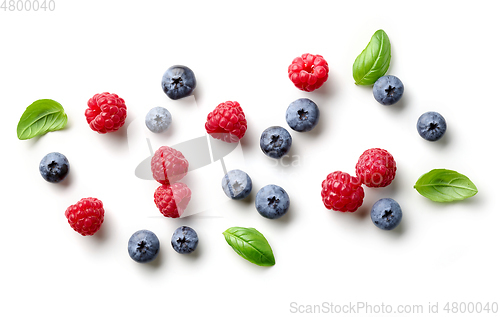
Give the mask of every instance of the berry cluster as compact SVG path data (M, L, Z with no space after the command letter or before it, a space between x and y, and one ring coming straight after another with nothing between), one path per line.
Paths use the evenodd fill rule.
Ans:
M322 183L321 195L325 208L345 212L355 212L363 203L365 195L363 185L373 188L387 187L395 178L397 168L394 158L387 150L376 148L363 151L355 167L356 177L340 171L331 172ZM154 192L154 202L161 213L167 218L180 218L191 200L191 191L186 184L179 182L188 174L189 162L180 151L163 145L154 154L151 160L152 177L161 184ZM106 92L94 96L88 100L85 115L89 128L101 134L118 131L124 124L127 116L127 108L123 99L117 95ZM207 117L205 128L210 137L229 143L240 142L247 130L247 121L241 105L235 101L227 101L219 104ZM292 61L288 68L288 75L293 84L302 91L311 92L319 88L327 81L329 74L329 65L321 55L303 54ZM93 235L100 229L104 219L103 202L95 198L84 198L66 209L65 215L71 227L83 236ZM290 205L290 199L286 191L280 186L269 184L259 190L255 198L255 206L259 214L268 219L277 219L286 214ZM192 95L197 84L194 72L186 66L174 65L165 72L162 79L162 88L166 95L174 101ZM385 75L390 58L390 52L382 73L368 80L361 79L357 84L373 85L373 96L382 105L396 104L402 97L405 85L396 76ZM317 104L307 98L300 98L291 103L286 110L286 120L291 129L297 132L311 131L319 122L320 112ZM160 245L158 237L149 230L139 230L129 238L128 251L131 258L140 263L150 262L158 256ZM272 126L262 132L260 139L261 150L269 157L279 159L288 154L292 144L292 136L284 127ZM371 209L371 218L376 227L390 231L400 223L402 216L401 206L391 198L383 198L376 202ZM222 178L222 189L227 196L235 200L247 199L252 190L252 181L248 174L240 170L231 170ZM42 177L49 182L56 183L63 181L69 172L69 160L63 155L54 151L43 158L39 166ZM446 130L446 121L438 112L426 112L417 121L417 131L426 140L435 141L441 138ZM193 252L198 244L198 235L191 227L181 226L172 235L171 244L175 251L182 254ZM171 113L163 107L155 107L148 112L145 121L147 128L154 133L160 133L168 129L172 121Z
M373 148L367 150L360 156L356 165L356 176L351 176L347 173L338 171L329 174L322 183L322 189L321 194L323 202L326 208L343 212L354 212L362 205L364 197L364 192L362 184L372 188L388 186L394 179L396 172L396 163L393 157L388 151L378 148Z
M165 217L174 218L180 217L186 208L191 198L191 191L184 183L175 183L179 181L188 173L189 164L181 152L167 146L162 146L156 151L151 160L151 169L154 179L162 185L157 188L154 194L154 201L159 210Z

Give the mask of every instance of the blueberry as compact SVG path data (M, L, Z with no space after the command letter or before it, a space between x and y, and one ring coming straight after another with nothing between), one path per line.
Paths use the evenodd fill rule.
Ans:
M196 86L196 79L193 71L186 66L178 65L174 65L167 70L164 74L162 80L162 86L163 90L168 97L174 100L180 99L188 96L192 93Z
M419 117L417 124L417 129L420 136L426 140L431 141L435 141L441 138L444 134L446 130L447 126L446 122L443 116L436 112L426 112Z
M260 142L260 146L262 151L269 157L278 159L282 157L290 150L292 143L292 138L287 130L279 126L272 126L263 131L261 135Z
M225 193L228 197L236 200L240 200L246 198L250 193L252 189L252 182L250 177L244 172L240 170L236 169L230 171L223 177L222 182L222 187Z
M402 211L400 205L394 200L390 198L384 198L377 201L373 206L371 210L371 218L373 223L379 228L385 230L391 230L398 226L401 221L402 217Z
M46 155L41 161L39 165L39 170L43 178L47 181L53 183L57 183L61 181L66 177L69 172L69 162L66 157L62 154L57 152L53 152Z
M390 75L386 75L379 78L375 83L373 87L373 93L374 97L380 104L385 105L391 105L397 103L401 98L403 94L404 90L404 86L398 77Z
M259 190L256 196L255 202L255 206L258 212L264 217L270 219L275 219L279 218L285 214L288 210L290 203L289 197L286 191L282 187L275 185L271 184L263 187Z
M312 130L318 123L320 114L318 106L311 100L307 98L300 98L291 103L287 109L286 114L286 120L291 129L300 132L306 132Z
M128 242L128 251L131 258L135 261L141 263L145 263L154 260L157 256L159 252L160 244L158 239L156 235L152 232L148 230L139 230L133 234L130 238Z
M166 108L160 107L155 107L150 110L146 116L145 121L147 128L151 131L155 133L160 133L168 129L172 121L172 117L170 113Z
M171 241L172 246L175 251L181 254L187 254L193 252L196 248L198 244L198 238L197 234L195 230L187 226L181 226L175 230L172 236Z

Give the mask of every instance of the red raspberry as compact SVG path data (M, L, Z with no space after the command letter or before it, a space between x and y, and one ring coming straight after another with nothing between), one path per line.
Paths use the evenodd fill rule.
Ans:
M121 127L124 125L127 114L127 109L124 100L115 94L111 94L107 92L101 94L97 94L88 100L88 107L85 112L86 119L91 129L101 134L117 131Z
M215 110L208 114L205 126L207 133L213 137L229 143L236 143L244 136L247 129L247 122L243 111L238 102L234 101L228 101L218 105Z
M172 218L176 218L180 217L186 208L191 198L191 190L183 183L173 183L175 184L163 185L159 186L156 190L154 194L154 200L156 205L162 214L166 217Z
M100 228L103 222L104 218L104 214L103 203L99 199L93 198L84 198L80 200L80 201L73 205L69 206L65 212L65 215L68 220L68 222L72 228L83 236L92 235L97 232Z
M386 150L378 148L373 148L365 151L360 157L356 165L356 174L361 179L362 183L369 187L384 187L390 184L394 178L396 173L396 163L392 155Z
M298 57L293 60L288 69L288 76L295 86L301 90L309 92L316 90L324 84L322 83L327 82L329 70L328 64L324 58L320 55L304 54L300 57Z
M174 149L167 146L161 146L155 153L151 160L151 167L153 178L157 181L162 184L166 184L176 182L182 179L186 175L188 171L189 163L180 151Z
M321 194L323 202L326 208L344 212L348 211L353 212L357 210L362 205L364 197L364 191L361 185L359 178L351 176L347 173L336 171L327 176L327 177L322 183L322 189Z

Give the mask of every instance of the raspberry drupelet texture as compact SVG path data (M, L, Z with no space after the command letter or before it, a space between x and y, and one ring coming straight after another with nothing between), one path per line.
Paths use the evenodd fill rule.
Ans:
M154 201L156 205L162 214L166 217L172 218L176 218L180 217L186 208L191 198L191 190L183 183L173 183L175 184L162 185L157 188L154 194Z
M247 129L247 122L245 118L245 115L239 103L235 101L228 101L218 105L215 110L208 114L205 126L207 133L213 137L229 143L234 143L239 141L244 136Z
M162 184L167 184L176 182L182 179L188 172L189 164L187 160L181 152L170 147L166 146L162 146L156 151L151 160L151 169L153 176L155 180Z
M71 227L77 232L84 236L91 235L97 232L100 228L103 222L104 218L104 214L103 203L99 199L93 198L84 198L80 200L80 201L73 205L69 206L65 212L65 215Z
M295 86L301 90L308 92L314 91L323 85L327 81L329 70L328 64L324 58L320 55L315 55L306 53L299 57L295 58L289 66L288 71L288 76Z
M101 134L117 131L121 127L124 125L127 114L127 109L124 100L117 95L106 92L105 93L97 94L88 100L88 107L85 112L86 119L91 129Z
M321 194L323 202L326 208L344 212L354 212L362 205L364 197L364 191L361 185L359 178L351 176L347 173L336 171L327 176L327 177L322 183L322 189Z
M356 165L356 175L360 178L362 183L369 187L384 187L389 185L394 179L396 172L396 163L392 155L386 150L378 148L373 148L365 151L360 157Z

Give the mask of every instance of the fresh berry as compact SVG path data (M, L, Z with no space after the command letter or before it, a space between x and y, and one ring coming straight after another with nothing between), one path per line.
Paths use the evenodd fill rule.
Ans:
M386 75L379 78L375 83L373 87L373 93L374 97L380 104L385 105L391 105L397 103L401 98L403 94L404 90L404 85L398 77L390 75Z
M282 157L287 154L291 147L292 143L292 138L289 132L285 129L279 126L272 126L263 131L261 135L260 142L260 146L263 153L272 158L278 159Z
M175 251L181 254L187 254L193 252L196 248L198 244L198 236L195 230L187 226L181 226L175 230L172 236L171 241L172 246Z
M151 132L155 133L159 133L163 132L168 129L172 121L172 117L170 113L166 108L160 107L155 107L150 110L146 116L145 121L147 127Z
M447 125L445 120L443 116L436 112L427 112L421 115L418 120L417 125L417 129L420 136L426 140L431 141L436 141L442 137L446 131Z
M288 69L288 76L295 86L301 90L309 92L316 90L324 84L328 78L329 69L328 64L324 58L320 55L304 54L302 56L294 59Z
M154 201L156 205L160 211L165 217L174 218L179 218L187 207L188 204L191 198L191 190L183 183L173 183L175 184L162 185L157 188L154 194Z
M223 178L222 181L222 187L225 194L230 198L236 200L240 200L246 198L250 193L252 189L252 183L251 179L248 174L238 169L229 171Z
M95 234L100 228L103 222L104 218L104 214L103 203L99 199L93 198L84 198L80 200L80 201L73 205L69 206L65 212L65 215L68 220L68 222L73 229L79 233L84 236L91 235Z
M135 261L139 263L146 263L151 261L155 259L158 255L160 247L160 243L158 237L152 232L148 230L139 230L133 234L130 238L128 242L128 252L130 257Z
M393 180L396 174L396 163L392 155L386 150L378 148L373 148L365 151L360 157L356 165L356 173L362 183L369 187L384 187L389 185Z
M394 200L390 198L384 198L377 201L373 206L371 210L371 218L373 223L379 228L385 230L391 230L398 226L401 221L402 217L402 211L400 205Z
M289 208L290 204L290 200L288 195L286 191L281 187L276 185L271 184L265 186L260 189L256 195L255 202L255 206L260 215L266 218L271 219L276 219L281 217L286 214Z
M175 65L166 70L162 78L162 88L166 95L170 98L174 100L180 99L191 95L196 86L196 79L193 71L189 68L185 66L179 65Z
M364 191L361 182L359 178L351 176L347 173L339 171L335 171L327 176L327 177L322 183L322 189L321 194L323 202L326 208L344 212L354 212L362 205L364 197Z
M239 141L244 136L247 129L247 123L244 112L238 102L234 101L228 101L218 105L215 110L208 114L205 126L207 133L213 137L229 143L234 143Z
M166 184L176 182L180 180L187 174L189 166L188 162L181 152L167 146L162 146L156 151L151 160L151 169L153 176L155 180L162 184Z
M68 161L66 157L62 154L57 152L53 152L46 155L41 161L39 165L39 170L42 177L47 181L53 183L57 183L61 181L68 175L70 166Z
M320 112L318 107L312 100L305 98L300 98L290 104L286 112L286 120L291 129L300 132L306 132L311 130L318 124Z
M88 107L85 112L87 122L92 130L102 134L116 131L124 125L127 114L127 109L124 100L117 95L106 92L105 93L97 94L88 100Z

